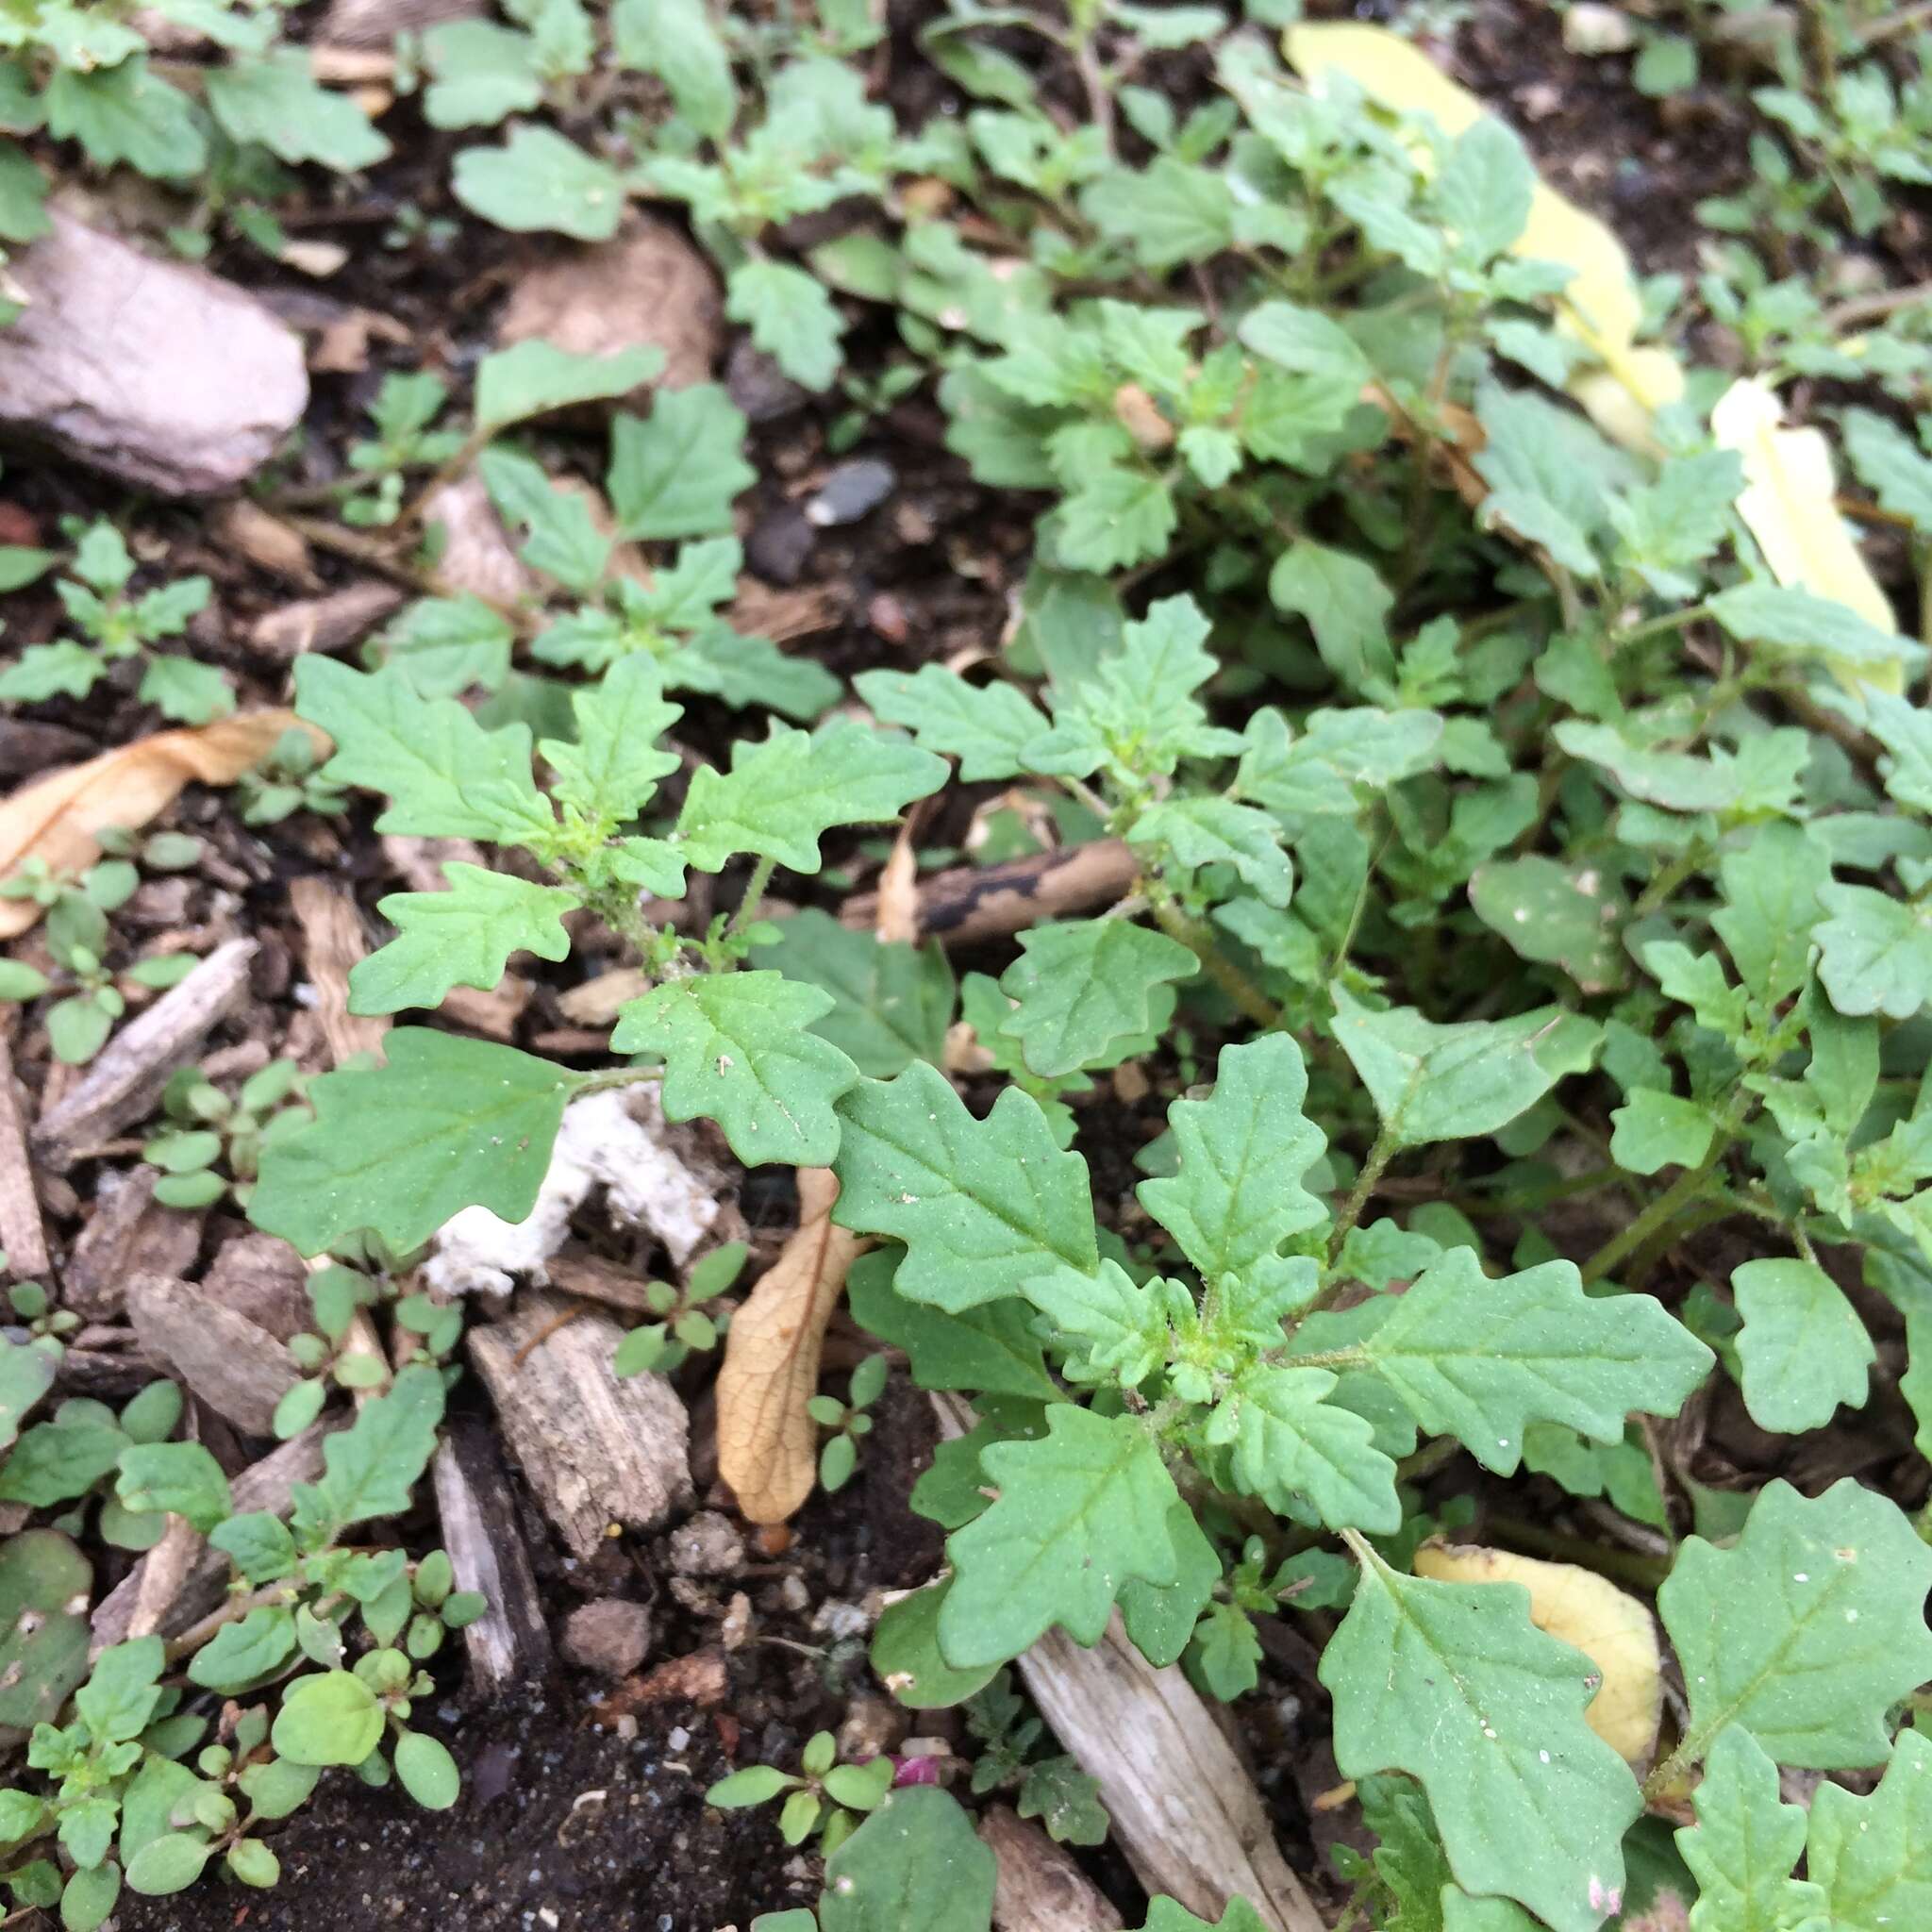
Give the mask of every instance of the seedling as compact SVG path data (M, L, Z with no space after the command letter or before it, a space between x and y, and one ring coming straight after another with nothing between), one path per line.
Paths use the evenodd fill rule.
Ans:
M259 764L238 779L237 790L242 822L252 827L278 824L297 811L306 810L327 816L341 816L348 808L343 790L320 776L325 759L309 733L295 725L283 732Z
M1091 1845L1105 1841L1111 1823L1098 1797L1098 1780L1081 1771L1074 1757L1062 1753L1037 1754L1046 1727L1012 1685L1010 1671L1003 1670L963 1707L967 1728L982 1748L971 1774L971 1788L975 1794L1009 1790L1016 1792L1016 1808L1022 1818L1038 1818L1056 1841Z
M743 1242L728 1242L708 1252L692 1265L683 1290L655 1280L645 1285L645 1296L659 1320L633 1327L618 1345L611 1367L620 1377L650 1372L670 1374L692 1354L713 1350L728 1327L728 1318L707 1313L705 1305L729 1290L741 1271L748 1252Z
M809 1397L807 1407L812 1421L829 1433L820 1448L819 1485L828 1495L844 1487L856 1471L861 1440L874 1427L874 1419L867 1412L885 1389L890 1365L884 1355L867 1357L853 1370L846 1401L821 1393Z
M223 674L186 656L154 651L153 646L179 636L207 604L212 589L207 576L192 575L136 596L128 593L137 564L112 523L99 521L77 529L71 576L58 579L55 587L68 617L83 637L26 647L13 666L0 673L0 702L37 703L59 695L84 699L118 661L139 658L144 664L138 695L169 717L186 724L204 724L233 709L233 695Z
M814 1733L804 1747L797 1775L763 1765L748 1767L714 1783L706 1792L706 1803L728 1810L764 1804L784 1794L777 1828L786 1844L799 1845L817 1833L822 1852L829 1857L857 1830L859 1816L875 1810L892 1786L892 1759L879 1756L860 1764L837 1762L837 1741L830 1731Z
M163 1171L154 1196L167 1206L184 1208L208 1208L227 1193L245 1208L264 1149L312 1118L302 1100L305 1081L293 1060L275 1060L246 1078L233 1096L218 1088L200 1068L184 1068L172 1076L162 1093L162 1111L173 1125L144 1143L142 1158Z

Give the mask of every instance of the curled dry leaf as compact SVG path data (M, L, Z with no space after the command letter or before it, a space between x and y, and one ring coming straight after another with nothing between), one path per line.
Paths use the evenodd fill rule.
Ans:
M840 1189L829 1169L799 1170L800 1226L732 1320L717 1387L719 1471L737 1497L741 1515L754 1524L780 1523L794 1512L809 1494L816 1474L816 1429L805 1406L815 1392L824 1331L852 1262L868 1243L828 1219Z
M1602 1673L1602 1687L1584 1713L1592 1729L1636 1768L1647 1763L1655 1748L1661 1716L1661 1661L1655 1622L1645 1606L1598 1574L1583 1568L1476 1546L1453 1546L1431 1541L1419 1547L1414 1561L1415 1574L1440 1581L1484 1584L1518 1583L1529 1591L1531 1621L1541 1630L1589 1656Z
M291 710L272 709L227 718L197 729L175 729L155 734L29 783L0 804L0 878L10 874L29 857L39 857L57 872L86 868L101 855L95 834L105 827L139 828L167 808L190 781L227 786L267 754L285 730L300 722ZM15 937L38 921L42 908L28 899L0 900L0 940ZM328 741L317 732L319 748Z
M1868 568L1851 531L1835 506L1837 485L1830 447L1820 429L1783 427L1780 400L1767 383L1741 377L1725 391L1711 412L1711 428L1718 446L1736 452L1742 461L1746 486L1735 504L1778 583L1841 603L1883 632L1896 632L1898 623L1890 600ZM1832 660L1840 681L1856 693L1859 677L1897 695L1904 688L1903 666L1843 665Z
M1607 434L1626 443L1648 443L1650 412L1680 396L1683 368L1668 351L1636 344L1643 306L1625 250L1610 228L1539 180L1524 228L1508 251L1524 258L1561 263L1574 272L1556 304L1558 325L1597 358L1602 371L1579 375L1570 391ZM1411 42L1382 26L1341 22L1301 24L1286 30L1283 47L1293 65L1310 80L1332 69L1349 76L1375 102L1392 111L1428 113L1450 138L1457 137L1489 111L1478 98L1447 77Z

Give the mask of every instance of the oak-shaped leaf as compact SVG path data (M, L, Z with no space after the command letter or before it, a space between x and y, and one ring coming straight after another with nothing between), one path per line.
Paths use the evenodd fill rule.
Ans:
M1703 1778L1693 1797L1697 1824L1675 1832L1675 1844L1700 1889L1689 1921L1694 1932L1824 1932L1819 1910L1824 1901L1820 1887L1791 1876L1807 1839L1806 1809L1781 1802L1777 1767L1746 1730L1733 1726L1719 1737L1707 1757Z
M1472 1249L1451 1248L1396 1298L1355 1348L1315 1361L1320 1366L1367 1366L1391 1386L1425 1432L1457 1436L1485 1467L1507 1476L1520 1466L1525 1428L1536 1422L1562 1423L1601 1443L1621 1441L1628 1412L1674 1415L1712 1367L1712 1353L1651 1298L1641 1294L1586 1295L1574 1263L1557 1259L1491 1281Z
M308 653L296 664L297 710L335 740L335 753L322 774L332 782L388 793L391 802L376 822L376 830L420 836L477 838L502 843L527 843L550 834L555 819L531 776L531 737L527 726L516 723L489 731L455 698L422 698L400 668L392 664L370 675L318 654Z
M1206 1282L1216 1285L1224 1275L1278 1271L1280 1244L1290 1236L1322 1224L1328 1211L1303 1185L1305 1174L1324 1151L1324 1135L1302 1112L1307 1079L1301 1050L1291 1035L1280 1033L1221 1052L1213 1091L1207 1099L1176 1101L1168 1113L1179 1157L1174 1175L1143 1181L1136 1191L1141 1204L1172 1235Z
M669 981L624 1006L611 1043L616 1052L658 1054L665 1059L662 1098L666 1118L680 1122L702 1115L717 1121L738 1157L748 1165L770 1161L818 1167L828 1163L839 1142L839 1124L832 1105L860 1078L858 1069L840 1049L808 1029L831 1007L830 995L770 970L694 974Z
M1505 1020L1433 1024L1413 1008L1371 1009L1338 983L1334 987L1336 1037L1372 1094L1385 1132L1401 1147L1493 1134L1540 1100L1562 1075L1588 1066L1601 1033L1593 1024L1554 1006Z
M703 766L694 774L678 822L677 836L692 867L717 873L734 854L751 853L809 874L820 870L819 838L833 825L890 822L910 801L938 790L950 774L945 761L906 741L848 719L836 719L816 734L775 724L765 741L739 741L729 774Z
M1886 1719L1890 1707L1932 1676L1932 1632L1925 1627L1924 1604L1932 1580L1932 1554L1896 1505L1845 1477L1814 1499L1775 1479L1760 1491L1735 1544L1721 1549L1698 1537L1687 1538L1658 1595L1659 1612L1678 1657L1690 1701L1686 1755L1694 1757L1731 1724L1745 1725L1778 1764L1815 1769L1858 1768L1885 1761L1890 1746Z
M463 1208L479 1204L511 1223L527 1216L541 1188L564 1108L585 1077L517 1050L427 1029L404 1027L387 1035L387 1064L373 1070L346 1069L321 1075L308 1088L314 1119L265 1144L249 1214L257 1226L289 1240L304 1256L319 1254L352 1233L370 1228L397 1255L409 1253Z
M1097 919L1039 925L1020 935L1023 955L1003 976L1000 989L1019 1004L1001 1030L1019 1041L1027 1068L1051 1079L1116 1058L1120 1042L1145 1038L1156 1024L1155 995L1159 988L1192 975L1199 966L1192 950L1161 933L1120 919Z
M1358 1778L1379 1771L1405 1770L1424 1786L1455 1878L1465 1890L1517 1899L1557 1932L1598 1932L1607 1901L1624 1884L1622 1835L1642 1808L1637 1783L1621 1757L1590 1727L1583 1713L1599 1682L1590 1658L1538 1629L1529 1619L1529 1592L1520 1585L1443 1583L1399 1574L1351 1533L1362 1571L1350 1609L1322 1658L1319 1675L1335 1699L1334 1749L1343 1774Z
M1025 1282L1063 1265L1091 1275L1098 1262L1085 1161L1058 1146L1037 1102L1017 1088L1005 1088L986 1120L975 1120L938 1069L920 1061L890 1082L862 1081L841 1098L838 1109L844 1126L835 1165L841 1190L832 1219L857 1231L895 1237L908 1244L896 1279L899 1293L956 1312L1019 1292Z
M1130 1416L1108 1417L1061 1403L1047 1410L1048 1436L1038 1441L991 1443L981 1454L982 1468L999 1494L990 1508L949 1538L946 1551L957 1574L938 1622L941 1653L956 1669L1006 1660L1022 1653L1050 1627L1061 1626L1080 1644L1098 1641L1122 1587L1133 1578L1162 1587L1178 1581L1178 1560L1166 1522L1177 1493L1152 1436Z
M356 964L349 974L350 1011L358 1014L387 1014L410 1007L435 1008L457 984L489 991L499 985L509 955L523 949L553 962L567 958L571 942L561 918L581 904L575 893L454 859L441 867L450 891L391 894L379 901L377 910L398 929L398 937Z

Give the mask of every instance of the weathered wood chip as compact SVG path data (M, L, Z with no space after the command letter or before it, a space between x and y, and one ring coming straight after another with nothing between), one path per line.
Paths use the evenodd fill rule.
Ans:
M508 1479L488 1429L473 1419L460 1418L450 1424L433 1464L433 1477L444 1548L450 1557L458 1589L480 1592L487 1601L485 1613L461 1632L469 1660L486 1691L500 1692L526 1678L541 1676L548 1668L552 1644L508 1486Z
M543 1509L574 1553L586 1559L603 1546L613 1524L639 1531L656 1527L691 1502L688 1418L682 1401L664 1379L649 1374L619 1379L610 1365L623 1330L608 1317L555 1295L525 1292L505 1320L471 1328L468 1351L497 1408L505 1441Z
M127 1286L127 1307L136 1333L150 1355L166 1363L198 1398L248 1435L270 1436L276 1405L302 1375L285 1346L271 1334L192 1284L148 1273L136 1273Z

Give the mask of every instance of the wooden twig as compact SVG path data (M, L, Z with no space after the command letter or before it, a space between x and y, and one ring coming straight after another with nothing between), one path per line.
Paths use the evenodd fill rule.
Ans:
M51 1266L27 1150L19 1094L7 1041L0 1037L0 1249L5 1251L7 1271L16 1276L42 1277Z
M358 1053L379 1051L390 1024L386 1018L351 1015L348 1006L347 976L369 950L361 920L352 897L344 889L316 875L293 880L288 896L303 940L304 962L316 993L316 1013L335 1065Z
M526 1344L570 1305L554 1295L520 1294L508 1320L471 1328L468 1351L499 1412L505 1440L535 1495L575 1555L587 1559L604 1546L612 1524L637 1530L651 1529L690 1502L689 1424L682 1401L662 1377L646 1374L619 1380L610 1364L623 1331L610 1318L588 1308L519 1359Z
M997 1869L992 1918L996 1932L1119 1932L1124 1924L1121 1914L1087 1877L1075 1860L1036 1825L1020 1819L1008 1806L995 1804L988 1808L978 1825L980 1839L996 1854Z
M1139 871L1139 862L1123 841L1101 840L1068 850L1039 855L1000 866L955 868L934 874L919 887L919 931L948 945L966 945L1009 935L1056 917L1114 903L1128 891ZM871 930L877 921L878 894L867 892L846 900L840 920L848 926Z
M550 1664L551 1644L534 1578L508 1493L508 1479L487 1427L464 1418L452 1424L435 1458L433 1475L443 1541L459 1589L481 1592L489 1607L462 1632L470 1664L486 1691L499 1693L522 1680L541 1675Z
M49 1168L58 1173L152 1110L172 1074L192 1059L214 1026L242 997L258 945L253 940L239 937L215 949L189 976L119 1033L92 1063L84 1079L35 1124L32 1135L33 1150Z

